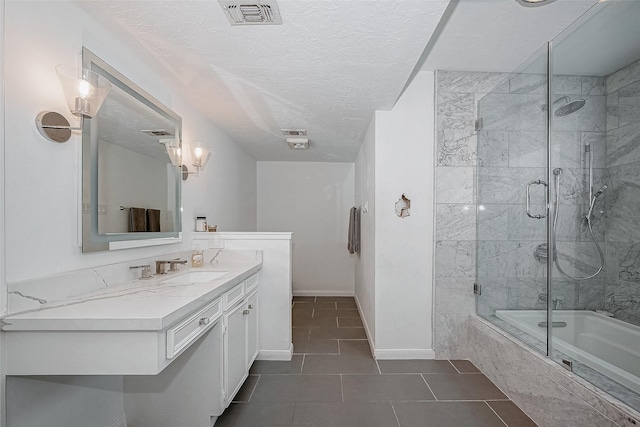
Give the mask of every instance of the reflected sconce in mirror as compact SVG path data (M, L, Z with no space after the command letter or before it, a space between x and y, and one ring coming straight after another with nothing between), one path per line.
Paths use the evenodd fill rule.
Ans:
M111 89L112 85L105 77L84 68L77 68L65 65L57 65L56 72L64 93L69 109L72 114L81 118L92 118L97 112ZM72 127L66 118L58 112L42 111L36 118L36 125L41 135L52 142L65 142L70 140L72 130L82 130L82 127Z
M182 171L182 179L187 180L190 175L199 176L200 170L204 168L211 154L208 146L197 143L183 143L181 148L178 144L160 141L165 144L165 147L173 165L181 167ZM186 163L191 163L196 172L190 172ZM184 159L184 157L188 157L190 162ZM183 152L189 153L183 157Z
M168 155L172 164L177 167L182 167L182 151L180 143L176 141L171 139L167 140L160 139L160 143L165 145L165 148Z

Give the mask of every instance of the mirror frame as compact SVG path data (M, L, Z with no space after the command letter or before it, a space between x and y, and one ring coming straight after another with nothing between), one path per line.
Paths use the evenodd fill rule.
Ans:
M168 232L140 232L109 234L99 234L98 229L98 140L92 141L92 129L95 122L90 118L82 118L82 252L86 253L178 243L182 242L182 175L180 167L175 167L176 175L175 186L176 207L174 218L174 231ZM181 117L112 67L85 47L82 48L82 61L83 67L106 77L110 82L162 116L176 123L177 128L176 137L178 143L182 146L182 121Z

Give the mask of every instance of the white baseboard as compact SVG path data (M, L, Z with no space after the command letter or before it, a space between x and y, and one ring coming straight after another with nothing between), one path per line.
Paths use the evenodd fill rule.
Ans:
M295 290L295 288L292 292L294 296L337 296L354 297L354 291L347 291L325 290Z
M357 295L354 295L357 308L364 327L368 342L370 347L371 353L374 357L375 359L375 343L372 335L369 329L369 327L365 316L364 315L359 302Z
M293 352L293 343L288 350L260 350L255 360L285 361L289 361L292 360Z
M127 427L126 416L124 413L115 421L114 422L110 427Z
M363 313L357 295L355 297L356 305L360 314L373 357L380 360L396 360L419 359L435 359L435 351L431 349L375 349L375 342L372 337L366 318Z
M375 358L379 360L400 360L405 359L435 359L435 351L431 349L375 349L374 352Z

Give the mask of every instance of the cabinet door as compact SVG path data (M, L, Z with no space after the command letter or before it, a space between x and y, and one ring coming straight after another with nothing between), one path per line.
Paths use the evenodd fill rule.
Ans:
M245 312L246 308L246 303L239 304L224 315L224 320L226 327L224 342L224 365L225 399L225 405L227 407L247 376L246 362L247 358L246 345L246 318L249 314Z
M258 293L254 292L247 300L247 308L249 311L247 318L247 369L250 368L258 353Z

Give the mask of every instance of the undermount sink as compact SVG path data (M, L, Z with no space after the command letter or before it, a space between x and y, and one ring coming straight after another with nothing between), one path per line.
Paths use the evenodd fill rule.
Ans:
M228 273L227 271L218 271L214 272L208 271L198 271L194 272L189 272L170 277L162 281L161 283L166 283L185 284L209 282L214 280Z

